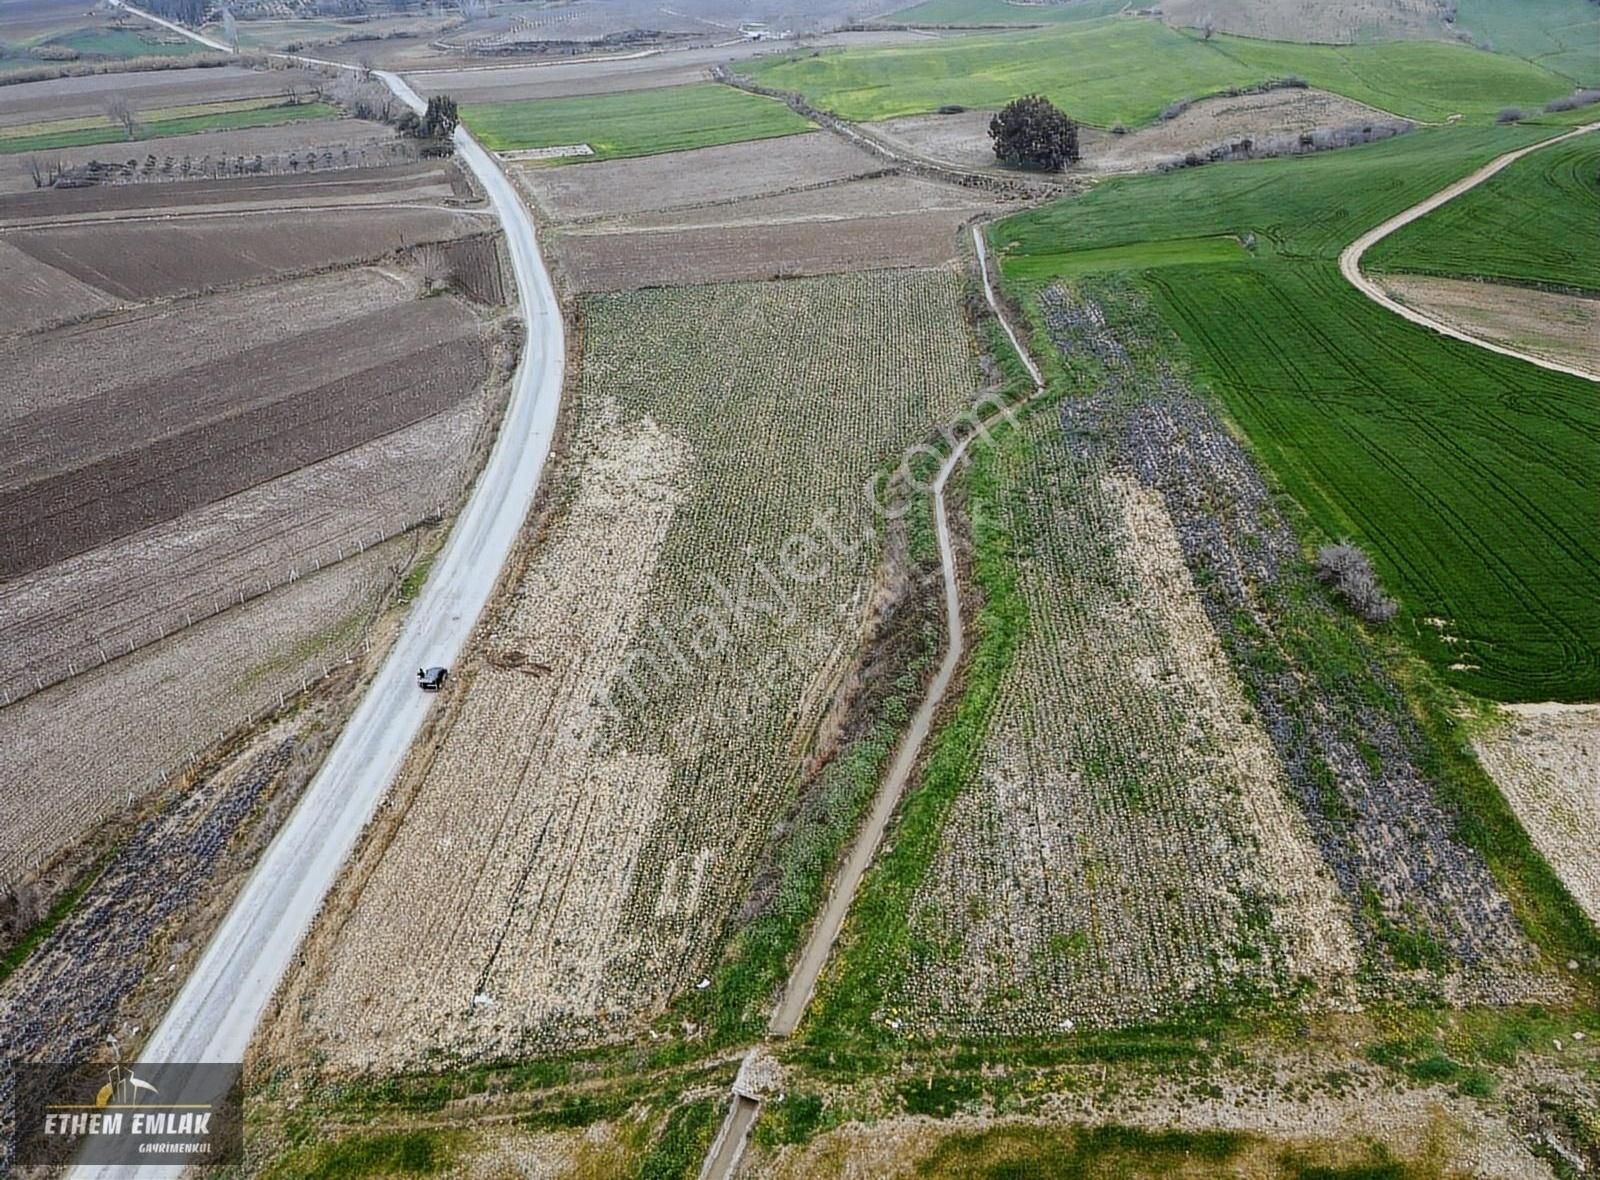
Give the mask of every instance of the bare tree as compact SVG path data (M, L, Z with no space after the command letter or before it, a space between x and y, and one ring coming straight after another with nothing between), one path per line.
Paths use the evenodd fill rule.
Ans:
M136 117L127 99L122 96L114 96L106 104L106 115L111 122L122 127L128 139L135 139L137 128Z
M1316 560L1317 577L1333 588L1360 617L1372 623L1388 622L1398 612L1398 604L1383 592L1369 557L1360 547L1348 541L1324 545L1319 549Z
M297 83L291 82L284 86L282 91L287 105L291 106L295 106L299 105L301 100Z
M1212 14L1208 13L1201 23L1200 28L1203 40L1209 41L1215 33L1215 23Z
M29 172L33 183L36 188L44 188L44 164L37 155L30 155L28 159Z

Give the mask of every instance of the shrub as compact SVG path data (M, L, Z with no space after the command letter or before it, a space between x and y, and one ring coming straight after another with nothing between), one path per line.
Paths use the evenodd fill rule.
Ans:
M1169 121L1176 118L1187 110L1191 104L1191 99L1180 99L1166 106L1160 113L1160 120Z
M1572 94L1551 100L1543 108L1546 113L1554 113L1576 109L1600 102L1600 89L1581 89Z
M1398 604L1383 592L1369 557L1360 547L1348 541L1321 546L1316 557L1316 571L1319 579L1332 587L1351 609L1368 622L1381 623L1392 619L1398 610Z

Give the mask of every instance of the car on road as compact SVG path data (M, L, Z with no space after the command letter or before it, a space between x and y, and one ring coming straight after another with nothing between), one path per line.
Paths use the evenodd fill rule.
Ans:
M418 680L419 686L423 691L436 692L441 689L448 675L448 669L441 665L418 670Z

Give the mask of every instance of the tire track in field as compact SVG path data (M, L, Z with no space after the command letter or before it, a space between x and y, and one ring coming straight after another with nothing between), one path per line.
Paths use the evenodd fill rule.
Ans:
M1479 185L1518 160L1534 152L1599 129L1600 122L1594 122L1503 155L1368 231L1344 249L1339 256L1339 269L1346 279L1371 300L1407 320L1454 339L1549 370L1600 383L1600 372L1549 360L1473 335L1393 299L1360 270L1361 259L1370 248L1400 229Z

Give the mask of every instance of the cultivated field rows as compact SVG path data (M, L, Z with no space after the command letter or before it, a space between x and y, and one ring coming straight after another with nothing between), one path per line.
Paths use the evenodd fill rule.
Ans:
M0 1045L11 1062L53 1062L95 1060L108 1032L127 1033L115 1020L119 1006L151 967L169 983L187 946L170 946L166 960L149 963L164 923L212 897L231 844L292 765L298 743L292 721L280 725L222 768L167 800L118 848L70 915L0 987ZM12 1095L16 1074L9 1068L0 1077L0 1168L9 1169L14 1145Z
M463 194L465 184L456 170L437 161L414 161L415 148L398 139L368 146L330 148L318 154L294 153L289 155L163 158L150 154L136 160L132 173L85 188L42 190L0 198L0 226L25 229L31 222L50 223L138 216L155 212L212 215L233 211L363 204L451 204Z
M571 283L583 291L625 291L655 285L732 282L817 275L868 268L933 267L949 263L958 254L960 230L977 212L972 208L822 221L802 221L779 225L755 224L722 228L640 232L599 236L558 236L553 240L556 258Z
M933 267L956 257L959 230L967 221L997 208L993 198L977 191L889 173L884 161L831 135L814 133L635 158L558 166L524 166L515 175L534 205L557 222L551 250L570 285L581 291L627 291L649 286L760 280L899 266Z
M31 572L301 468L449 409L481 385L488 368L478 320L465 305L449 298L404 302L295 337L295 351L285 358L273 347L241 350L217 362L183 369L162 378L115 383L66 407L14 418L6 425L8 463L0 464L0 509L17 523L0 558L0 573L10 576ZM347 349L352 335L367 342L362 350Z
M439 241L486 230L490 225L483 214L434 208L375 207L230 214L194 218L8 231L4 240L22 252L118 299L138 301L227 286L317 268L364 261L428 241Z
M936 960L912 969L904 1002L913 1027L985 1035L1053 1032L1079 1024L1114 1025L1153 1016L1239 988L1283 997L1309 979L1340 991L1357 971L1358 951L1347 908L1289 797L1284 772L1202 609L1162 498L1096 448L1084 448L1047 414L1025 426L1026 443L1001 449L1002 529L1016 540L1019 587L1027 605L1028 631L1000 688L975 782L959 797L913 915L912 939L942 948Z
M763 284L664 289L584 301L585 353L574 440L560 509L503 610L480 627L477 656L463 672L462 697L435 749L418 760L397 829L373 840L334 901L316 966L293 982L291 1004L311 1042L341 1066L392 1066L429 1056L533 1051L626 1035L708 968L773 822L787 800L841 659L859 636L876 542L862 491L874 470L966 402L979 380L953 271L897 271ZM797 568L789 537L818 538ZM829 518L825 541L813 517Z
M217 161L244 158L253 170L256 157L262 157L262 171L271 174L306 169L308 160L315 160L313 167L322 168L326 152L336 157L327 168L343 167L344 152L350 152L354 165L367 168L411 160L414 153L397 144L392 130L377 123L354 119L294 121L276 125L150 138L131 142L64 147L44 153L0 153L0 213L10 198L37 191L32 175L32 156L67 167L81 167L93 162L139 161L138 178L165 181L202 178L208 174L195 166L202 159ZM147 177L144 162L153 154L159 163ZM181 166L186 157L192 166L186 175Z
M519 178L543 214L562 223L715 205L862 177L882 170L882 162L835 136L812 134L725 145L630 159L598 161L577 166L518 168Z
M303 69L255 69L227 66L202 68L113 73L30 82L0 87L0 128L47 120L104 116L108 99L123 96L135 112L231 99L278 96L291 84L305 95L315 83L327 80Z
M160 640L190 624L386 540L445 508L458 497L473 446L485 423L485 406L472 399L429 419L172 519L0 585L0 642L9 654L0 690L7 702L101 662L101 652L114 655Z
M246 721L250 721L362 647L365 619L389 590L412 545L402 537L188 629L0 711L0 742L16 766L28 768L0 798L0 883L12 884L85 834L107 815L123 808L181 768L185 761Z
M1308 578L1297 542L1246 452L1187 386L1172 360L1175 343L1143 299L1128 289L1107 288L1109 307L1058 285L1041 294L1040 305L1052 339L1064 354L1085 359L1105 374L1096 397L1063 410L1068 435L1105 441L1167 505L1187 567L1206 574L1196 581L1203 606L1269 736L1300 810L1351 911L1367 960L1393 981L1423 970L1450 975L1462 990L1500 999L1533 987L1537 956L1481 856L1452 835L1454 824L1427 769L1425 740L1376 653Z
M1481 855L1463 843L1428 761L1427 741L1375 652L1310 577L1298 543L1246 452L1187 384L1174 340L1141 295L1123 281L1101 280L1091 290L1058 282L1037 292L1037 312L1076 387L1054 412L1033 415L982 458L987 474L973 507L978 545L1001 545L1016 579L1020 640L996 688L975 770L940 827L937 846L907 903L902 959L872 1019L924 1037L1041 1035L1145 1022L1247 997L1343 1006L1354 997L1444 993L1457 1001L1502 1003L1561 995ZM1523 772L1546 800L1550 780Z

